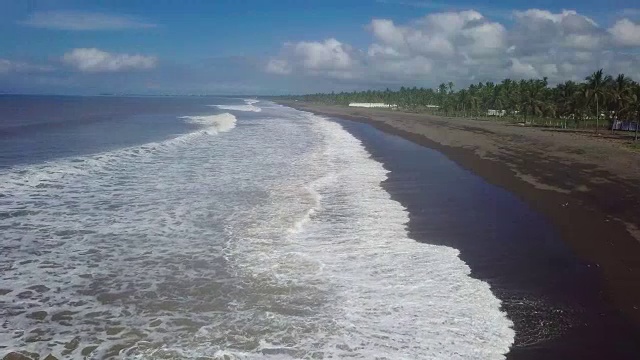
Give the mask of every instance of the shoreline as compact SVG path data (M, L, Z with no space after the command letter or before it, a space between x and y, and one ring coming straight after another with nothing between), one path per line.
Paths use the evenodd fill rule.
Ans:
M488 183L477 175L459 166L441 153L380 130L366 123L350 121L340 118L332 118L362 142L373 159L382 163L387 171L387 179L380 185L409 212L409 221L406 225L410 238L420 243L450 247L459 250L459 257L471 270L470 276L490 284L492 293L501 301L501 309L512 322L515 333L514 341L505 358L513 360L546 359L600 359L604 358L635 359L640 350L640 330L602 301L598 285L598 270L577 258L561 239L549 221L511 193Z
M567 156L557 152L543 155L545 135L564 141L564 134L529 128L515 128L515 134L500 133L500 127L510 130L508 125L461 119L448 119L431 116L379 110L285 102L281 104L320 115L345 119L368 124L384 132L399 136L416 144L438 151L465 169L479 176L489 183L507 190L549 220L560 236L578 258L583 260L595 274L602 301L636 326L640 325L640 271L640 243L631 232L640 224L628 214L640 214L639 190L630 179L604 170L592 162L574 146L567 146ZM631 161L631 167L626 175L632 178L639 169L633 166L634 161L640 161L640 154L631 153L616 161ZM599 146L599 139L586 139L586 147L593 143ZM588 174L595 174L593 179L584 179ZM501 150L513 146L510 153ZM477 139L487 140L487 146ZM471 140L472 144L466 144L464 140ZM495 146L495 142L502 142L501 146Z

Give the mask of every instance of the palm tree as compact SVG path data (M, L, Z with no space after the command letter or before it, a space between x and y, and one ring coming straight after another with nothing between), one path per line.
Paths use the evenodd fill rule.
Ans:
M444 107L444 103L447 95L447 86L445 83L441 83L438 88L438 105L442 108Z
M447 85L448 91L449 89L449 94L452 94L453 93L454 83L452 82L448 82Z
M571 81L567 81L557 85L555 91L555 102L558 115L563 119L563 127L567 129L567 118L577 118L577 96L579 88L575 82Z
M520 103L521 101L521 108L525 117L525 124L526 122L526 116L530 114L533 115L542 116L549 108L549 104L545 96L544 89L546 89L547 82L546 78L543 80L534 80L522 81L520 82L521 94Z
M517 104L517 100L516 102L518 96L517 91L517 83L512 80L508 78L502 81L500 85L501 89L501 94L502 102L505 108L509 114L514 114L516 110Z
M633 94L631 84L631 80L623 74L619 74L615 80L612 84L610 91L612 105L614 106L616 120L620 120L622 114L629 110L628 108L633 102ZM614 131L614 127L612 124L612 134Z
M463 118L464 117L466 117L466 104L468 101L468 94L467 90L463 89L458 92L458 100L462 107Z
M480 98L478 94L479 92L478 86L474 84L469 85L468 94L468 102L470 106L470 109L473 110L473 114L477 117L479 113L480 106Z
M488 99L490 107L493 109L499 110L500 116L502 116L502 111L506 111L508 100L506 96L506 92L504 88L500 85L493 85L492 83L490 98Z
M610 75L604 76L603 73L603 69L600 69L584 79L587 81L587 91L585 95L589 101L595 100L596 106L596 135L598 132L599 121L600 111L599 106L601 101L603 101L606 95L606 90L607 84L612 80Z
M614 80L600 69L579 83L567 82L560 84L553 89L549 89L546 79L540 80L533 79L516 81L507 78L498 84L491 82L472 84L467 88L454 91L452 82L444 82L436 88L412 88L402 87L398 90L369 90L334 93L320 93L297 96L287 96L287 98L331 104L346 105L352 102L380 102L397 104L401 108L412 110L432 111L427 105L440 105L438 112L445 114L456 113L463 116L477 116L488 109L506 110L509 116L524 117L525 122L531 118L544 117L548 123L548 118L560 117L563 127L567 127L568 119L574 119L576 123L593 117L593 112L596 111L596 134L599 129L600 114L605 111L607 119L628 119L640 123L640 85L621 74ZM640 137L640 125L635 135Z
M632 103L631 107L632 109L631 114L635 115L636 123L634 140L637 141L638 139L638 131L640 127L640 84L636 82L633 86Z

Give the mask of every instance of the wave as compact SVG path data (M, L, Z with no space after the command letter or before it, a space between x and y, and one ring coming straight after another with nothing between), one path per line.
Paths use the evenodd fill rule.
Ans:
M222 110L242 111L249 112L261 112L262 110L261 108L253 105L248 104L250 105L210 105L216 107Z
M368 153L362 144L339 124L320 116L282 108L281 116L297 121L298 126L308 126L305 136L315 138L312 152L303 158L291 155L291 160L297 163L296 181L276 191L279 201L270 201L272 208L262 211L271 221L248 221L246 228L234 230L242 241L232 243L227 260L252 290L260 293L261 309L269 310L269 317L261 320L262 313L249 307L244 308L247 318L261 329L268 329L269 336L264 338L268 347L261 346L251 354L235 352L236 348L227 344L226 350L241 358L265 358L263 351L283 355L274 358L303 358L312 348L330 358L487 358L502 359L511 346L514 336L512 323L501 309L501 302L492 293L488 283L470 277L470 269L459 257L459 251L453 248L420 243L410 238L406 227L409 217L408 211L382 188L381 183L387 179L387 170ZM202 336L212 342L224 343L229 336L246 336L247 332L221 331L217 325L200 328ZM284 211L298 214L288 227L280 225ZM274 325L285 324L298 330L292 335ZM313 178L303 185L298 182L306 177ZM286 236L277 234L286 229ZM292 339L285 344L283 338Z
M41 352L62 353L67 342L77 347L68 357L89 346L97 346L89 358L195 358L199 357L252 359L341 358L502 358L514 338L511 326L487 283L474 279L454 248L416 243L407 232L408 212L381 187L387 171L367 152L363 144L334 121L285 107L278 108L278 116L209 142L210 134L232 129L236 122L232 114L181 117L201 129L169 140L97 155L1 172L0 221L6 251L0 259L0 268L7 269L0 280L11 279L11 292L5 295L9 316L0 332L0 343ZM27 342L29 334L16 336L13 330L36 328L54 341ZM33 316L60 317L64 322L36 320Z
M10 190L15 186L26 186L31 188L40 187L46 187L48 183L58 181L64 178L70 178L76 176L84 175L90 170L109 168L113 162L122 159L134 159L173 149L179 146L187 145L200 138L229 131L236 127L236 117L228 113L223 114L206 116L184 116L180 118L191 124L200 125L202 128L195 131L183 134L161 141L147 143L94 154L88 156L84 155L58 159L40 164L21 166L0 170L0 182L4 183L6 192Z
M245 105L209 105L215 107L216 107L222 110L242 111L249 112L260 112L263 110L259 107L252 104L254 104L260 101L259 100L251 99L244 99Z
M207 131L213 131L214 133L225 132L229 131L234 128L235 128L237 120L235 116L229 113L222 113L224 114L201 116L184 116L180 118L187 120L185 121L189 123L198 125L205 126Z
M165 140L95 154L72 157L0 170L0 226L3 230L0 284L3 290L10 286L13 291L2 294L4 315L11 314L9 318L3 317L4 328L0 328L0 345L42 353L66 354L65 344L94 344L98 347L88 358L115 358L114 350L131 339L126 330L119 334L108 334L95 328L90 322L122 323L125 328L155 335L159 334L146 328L146 324L156 321L167 327L174 318L157 318L122 313L125 308L134 313L141 302L123 294L123 284L130 282L138 294L162 294L163 269L156 266L161 263L179 267L191 249L205 249L207 261L216 256L216 243L208 243L220 235L216 228L202 226L198 217L209 212L207 201L216 189L209 181L202 181L220 167L211 165L211 149L230 140L214 135L232 129L236 120L232 114L182 117L187 122L199 125L197 130ZM56 340L28 342L6 329L35 328ZM36 311L48 320L36 324L30 313ZM216 269L208 274L207 284L215 282L213 273L219 276L221 272ZM55 321L57 313L66 315L64 326ZM231 291L224 290L223 295L212 294L209 303ZM198 314L182 309L196 321ZM190 275L179 272L180 282ZM169 327L166 333L175 333L177 327ZM78 352L65 358L82 358ZM109 299L101 297L97 300L99 293L108 294ZM192 289L184 286L181 291L188 292ZM156 250L159 257L150 256Z

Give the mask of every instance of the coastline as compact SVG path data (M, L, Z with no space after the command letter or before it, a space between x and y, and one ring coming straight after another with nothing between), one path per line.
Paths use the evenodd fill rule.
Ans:
M598 326L607 323L606 327L631 330L626 339L615 346L622 346L635 337L640 321L640 290L636 285L640 280L640 242L627 230L638 223L627 215L640 209L635 195L639 193L629 178L609 172L588 161L578 161L583 154L576 150L576 146L567 146L565 158L557 153L543 155L545 137L553 137L555 141L563 141L562 133L543 134L544 130L518 127L514 133L501 133L499 127L509 128L507 125L461 119L445 119L432 116L378 110L279 102L284 105L326 116L370 124L386 133L399 136L414 143L437 151L464 168L481 177L489 183L508 191L545 217L576 257L583 260L589 275L585 277L593 288L595 302L602 302L606 312L617 319L603 322L596 319L592 325ZM573 351L567 350L566 337L575 345L585 340L583 329L569 334L554 345L558 354L563 350L566 356ZM534 358L543 354L532 355L530 349L521 353L516 348L508 358ZM589 174L598 174L595 181L583 178ZM635 153L617 161L634 160ZM635 170L632 166L624 176L632 176ZM599 195L602 191L610 197L608 202ZM519 141L516 147L508 141ZM597 144L599 139L587 139ZM512 146L509 152L502 150ZM474 266L470 266L475 277ZM529 137L527 132L536 133Z

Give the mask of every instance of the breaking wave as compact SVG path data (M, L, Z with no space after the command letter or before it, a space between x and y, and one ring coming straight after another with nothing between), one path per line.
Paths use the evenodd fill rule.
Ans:
M221 132L226 132L234 128L235 128L237 120L235 116L231 114L227 113L222 114L203 116L186 116L180 117L185 120L189 123L204 126L207 130L212 131L216 133Z
M259 100L251 99L244 99L245 105L209 105L215 107L216 107L222 110L242 111L247 112L260 112L263 110L259 107L252 104L254 104L260 101Z

